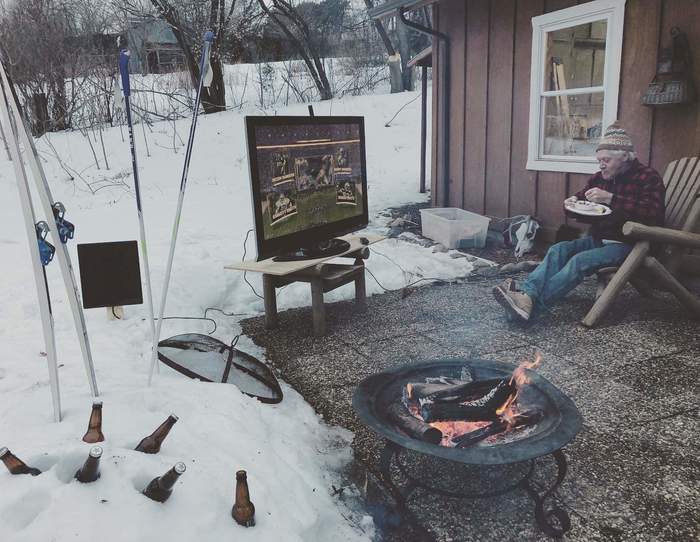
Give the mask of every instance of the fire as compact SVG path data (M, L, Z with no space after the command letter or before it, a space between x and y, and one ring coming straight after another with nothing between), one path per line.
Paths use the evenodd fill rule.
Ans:
M533 411L521 411L517 400L521 389L532 381L526 371L541 366L542 360L541 352L537 352L533 361L523 360L513 372L508 383L515 389L495 412L499 419L501 424L505 423L505 428L500 434L506 433L515 427L522 426L525 420L533 418ZM489 421L436 421L428 424L441 431L443 435L441 445L451 447L455 445L452 441L453 438L481 429L497 422ZM409 382L406 386L406 407L413 416L422 420L420 405L415 401L410 400L413 395L413 387ZM492 440L499 437L495 435L486 440Z

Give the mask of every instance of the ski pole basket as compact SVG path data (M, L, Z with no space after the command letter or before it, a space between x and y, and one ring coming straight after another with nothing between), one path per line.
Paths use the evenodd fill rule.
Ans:
M52 206L54 216L60 240L64 245L70 239L74 237L75 226L64 218L65 208L61 202L55 202Z

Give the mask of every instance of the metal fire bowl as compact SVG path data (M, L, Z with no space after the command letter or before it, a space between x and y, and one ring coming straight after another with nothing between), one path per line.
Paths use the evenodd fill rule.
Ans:
M395 426L387 415L387 405L401 399L403 389L408 382L421 382L427 377L461 378L465 369L471 376L472 380L479 380L507 377L517 366L492 360L470 359L444 359L413 365L407 365L368 377L358 384L353 396L353 408L362 421L376 432L393 442L405 448L457 462L475 465L498 465L522 462L555 452L564 446L576 436L582 425L581 415L571 399L535 371L525 370L532 382L521 391L521 399L530 407L534 406L544 411L545 416L528 435L514 441L464 448L451 448L418 440L408 436Z

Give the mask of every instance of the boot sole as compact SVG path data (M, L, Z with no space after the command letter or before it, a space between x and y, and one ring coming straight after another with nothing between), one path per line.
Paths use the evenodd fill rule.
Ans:
M530 314L515 305L513 301L501 287L498 286L493 288L492 292L497 302L506 309L507 312L512 316L520 320L525 322L529 321Z

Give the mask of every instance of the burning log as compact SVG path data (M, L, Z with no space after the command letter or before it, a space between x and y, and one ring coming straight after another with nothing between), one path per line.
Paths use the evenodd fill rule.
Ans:
M438 421L485 421L497 419L496 410L504 404L516 391L516 386L507 379L499 380L490 391L478 399L466 403L440 402L421 405L421 415L425 422L430 423Z
M469 400L484 395L494 387L500 380L494 379L495 380L471 382L457 381L450 384L426 383L409 383L406 387L406 395L408 399L416 401L422 404L426 402L460 402Z
M465 448L473 445L491 436L501 433L507 429L533 425L539 422L545 416L541 410L530 410L520 414L508 422L500 418L487 426L456 437L452 439L452 443L458 448Z
M389 416L396 425L410 436L417 439L434 444L439 444L442 439L442 433L439 429L435 428L415 417L405 408L403 404L397 402L390 405L387 409Z

